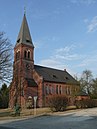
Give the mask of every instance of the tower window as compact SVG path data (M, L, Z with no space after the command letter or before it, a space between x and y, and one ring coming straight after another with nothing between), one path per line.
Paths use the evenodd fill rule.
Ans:
M30 52L28 50L28 59L30 59Z
M16 54L16 59L17 61L20 57L20 51L17 51Z
M24 58L27 58L27 51L24 51Z
M30 59L31 54L30 49L29 51L28 49L24 51L24 58L29 59Z

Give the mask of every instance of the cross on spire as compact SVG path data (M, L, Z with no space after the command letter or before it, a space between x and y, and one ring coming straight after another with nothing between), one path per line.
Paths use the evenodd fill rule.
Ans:
M26 15L26 7L24 5L24 15Z

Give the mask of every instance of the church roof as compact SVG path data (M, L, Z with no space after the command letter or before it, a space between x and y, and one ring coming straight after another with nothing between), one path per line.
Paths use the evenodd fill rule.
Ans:
M46 67L35 65L34 64L34 68L39 75L43 77L44 81L53 82L59 83L72 84L78 84L78 83L65 69L64 71L56 69Z
M28 25L26 17L25 13L23 19L22 23L18 36L16 44L17 47L17 45L22 43L23 44L29 45L33 47L34 47L31 37Z
M85 91L81 91L76 95L79 96L89 96Z

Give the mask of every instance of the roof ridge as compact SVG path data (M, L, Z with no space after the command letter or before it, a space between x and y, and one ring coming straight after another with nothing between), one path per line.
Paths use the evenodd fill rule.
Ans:
M34 66L38 67L36 66L49 69L60 71L66 72L68 72L63 70L50 67L48 67L40 65L34 65Z

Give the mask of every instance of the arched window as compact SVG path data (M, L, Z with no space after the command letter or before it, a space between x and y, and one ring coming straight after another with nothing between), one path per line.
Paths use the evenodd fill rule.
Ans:
M49 87L49 94L52 94L52 88L50 84Z
M28 51L28 59L30 59L30 51Z
M60 85L59 90L60 95L62 92L62 87Z
M68 90L68 94L71 95L71 88L69 86Z
M50 86L46 85L45 90L46 95L50 94L49 93L49 87Z
M17 61L20 57L20 51L17 51L16 54L16 59Z
M27 51L24 51L24 58L27 58Z
M56 94L58 94L58 84L56 87Z
M69 93L69 89L70 88L66 87L66 92L67 96Z
M52 86L52 94L56 93L55 92L54 86Z
M18 51L18 60L20 57L20 51Z

